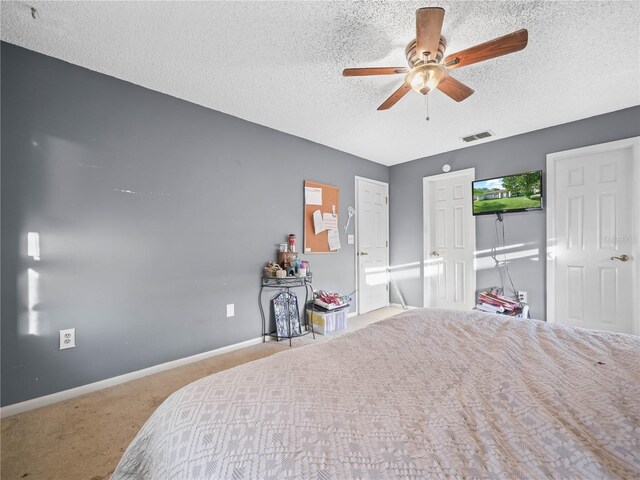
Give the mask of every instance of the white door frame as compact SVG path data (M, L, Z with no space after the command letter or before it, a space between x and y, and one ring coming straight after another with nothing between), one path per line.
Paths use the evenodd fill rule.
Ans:
M640 182L640 137L632 137L626 139L552 153L546 155L546 227L547 232L546 251L547 262L546 267L547 294L546 305L546 321L550 323L556 323L555 312L556 303L555 298L556 277L555 272L555 257L554 253L556 242L555 222L554 221L556 205L555 191L556 187L556 164L561 160L579 155L592 154L627 148L632 148L632 157L634 162L633 199L634 212L632 213L633 219L634 245L631 254L634 258L633 272L635 285L640 287L640 248L638 244L640 237L640 194L639 190ZM636 296L633 306L634 316L634 334L640 334L640 296Z
M359 264L358 259L359 243L358 220L359 212L356 211L355 224L354 260L355 268L355 286L354 290L356 290L356 310L357 314L360 314L360 303L359 299L360 295L359 288ZM355 204L357 210L359 197L358 190L358 182L361 180L380 185L386 187L386 195L389 199L389 183L375 180L364 177L354 176ZM386 204L386 230L387 234L386 263L388 269L389 263L389 253L390 249L389 240L389 201ZM389 306L389 296L387 296L387 306ZM388 276L387 278L387 285L388 283Z
M469 176L471 180L475 180L475 168L467 168L446 173L423 177L423 257L422 261L423 283L423 307L427 308L430 304L430 294L427 285L426 268L428 259L425 253L432 251L430 236L426 231L427 225L430 225L431 199L431 182L439 180L453 178L459 176ZM475 296L476 285L475 244L476 240L475 227L475 222L473 220L471 233L473 239L474 261L474 275L472 276L473 294ZM470 182L469 188L471 191L472 187Z

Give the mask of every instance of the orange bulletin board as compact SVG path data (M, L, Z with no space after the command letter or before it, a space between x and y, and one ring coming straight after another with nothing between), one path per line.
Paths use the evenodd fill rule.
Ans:
M316 234L314 229L313 212L319 210L323 213L335 213L339 215L339 188L312 181L304 181L305 190L304 201L304 246L303 253L336 253L329 249L328 236L328 231L326 230ZM322 190L321 195L322 204L308 204L307 188L318 188ZM338 215L338 222L341 220Z

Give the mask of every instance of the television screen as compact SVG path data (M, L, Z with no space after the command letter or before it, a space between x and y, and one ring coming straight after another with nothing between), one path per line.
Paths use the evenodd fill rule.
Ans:
M542 209L542 171L530 172L482 180L472 181L473 207L473 215L479 215L537 210Z

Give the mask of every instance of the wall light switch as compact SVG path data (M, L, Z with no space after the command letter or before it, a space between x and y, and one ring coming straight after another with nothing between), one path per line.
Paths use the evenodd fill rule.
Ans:
M226 307L226 316L229 317L233 317L235 314L234 304L227 304Z
M353 234L349 234L347 239L347 243L351 245L352 244L354 244L354 236Z

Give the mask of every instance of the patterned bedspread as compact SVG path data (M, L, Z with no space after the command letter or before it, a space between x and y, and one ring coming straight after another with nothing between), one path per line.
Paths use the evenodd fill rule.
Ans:
M560 478L567 479L640 478L640 338L621 334L598 332L475 312L467 313L438 310L413 310L332 340L280 353L199 380L172 394L147 421L125 453L111 479L255 479L506 478Z

